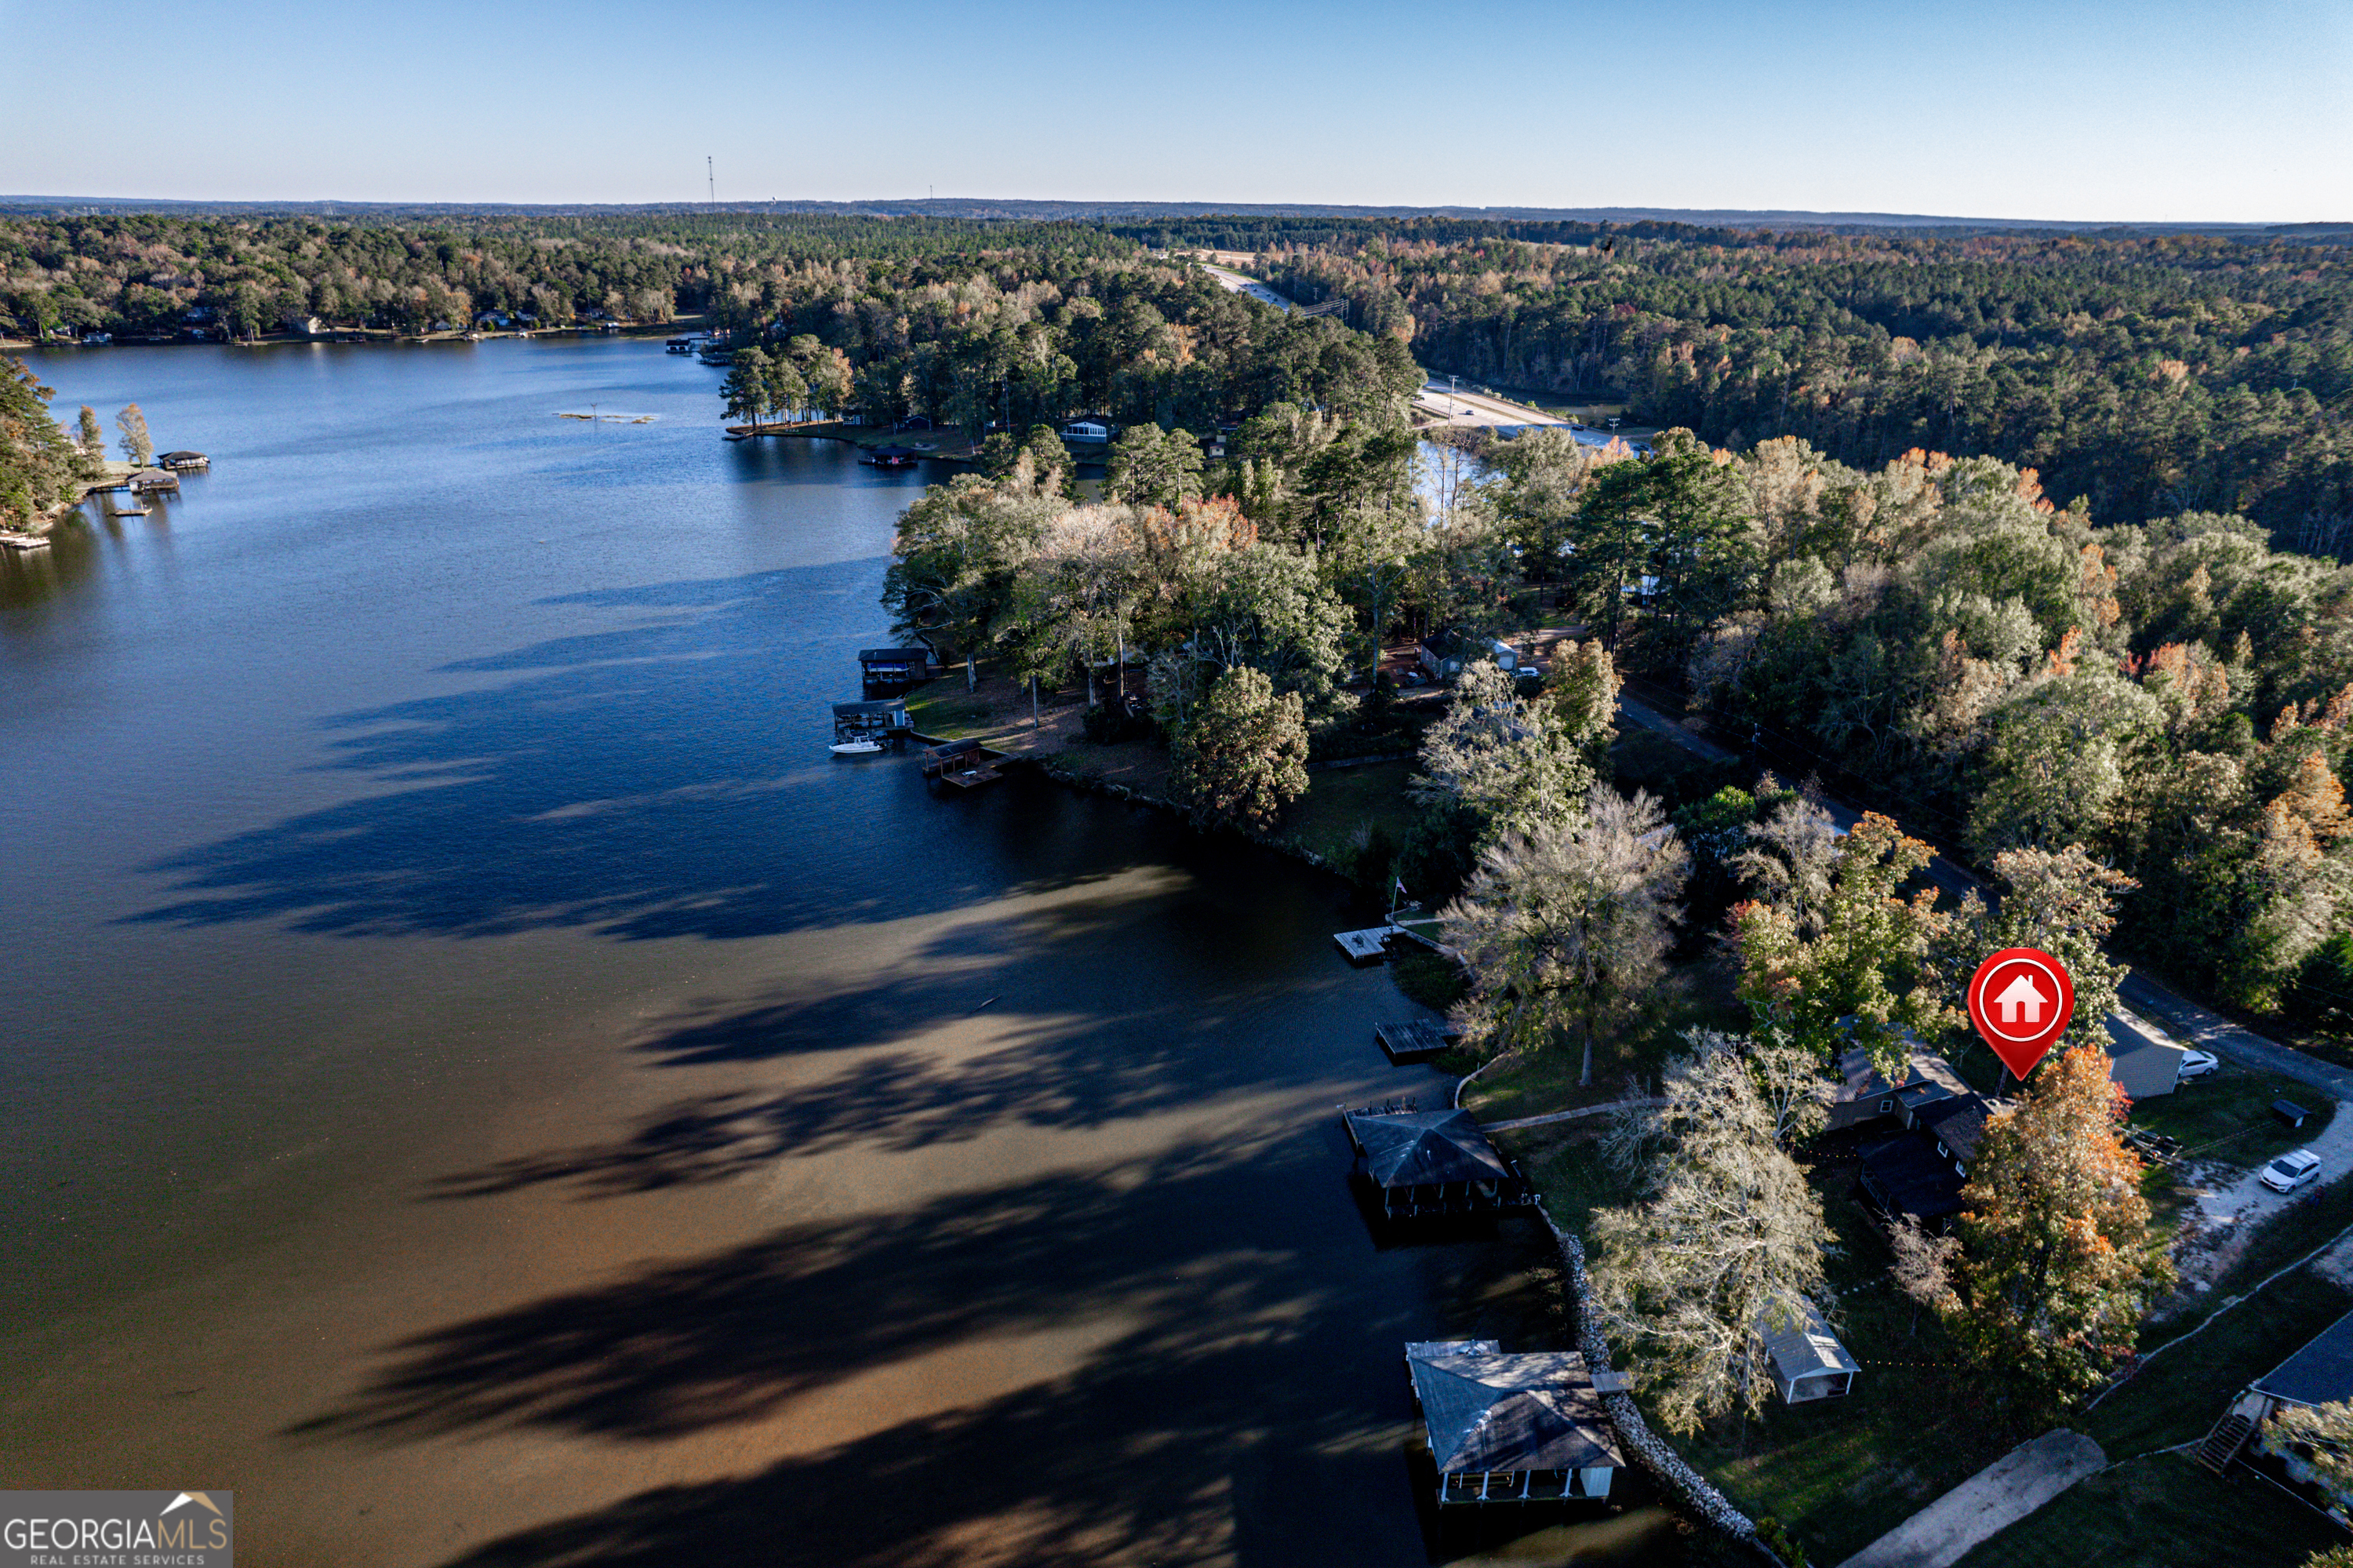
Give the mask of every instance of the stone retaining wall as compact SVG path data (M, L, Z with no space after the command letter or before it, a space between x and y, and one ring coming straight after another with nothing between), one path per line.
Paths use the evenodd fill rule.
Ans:
M1688 1514L1751 1549L1760 1563L1780 1566L1781 1559L1756 1537L1756 1525L1649 1427L1630 1393L1604 1394L1603 1403L1623 1448L1662 1484ZM1581 1239L1559 1226L1540 1205L1538 1211L1552 1233L1562 1260L1567 1287L1575 1313L1578 1347L1590 1369L1600 1371L1609 1366L1609 1350L1591 1309L1591 1288Z

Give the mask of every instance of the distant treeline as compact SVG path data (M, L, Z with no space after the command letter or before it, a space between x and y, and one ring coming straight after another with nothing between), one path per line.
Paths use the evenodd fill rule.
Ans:
M29 335L83 332L179 335L192 329L245 336L272 333L309 316L323 323L418 331L500 313L553 327L593 316L658 322L760 297L774 281L798 270L846 261L938 262L956 276L989 257L1127 257L1139 248L1094 226L1056 223L987 223L958 219L680 214L589 218L479 217L418 223L142 217L0 220L0 313Z
M2037 470L2046 491L2123 521L2197 510L2245 513L2295 549L2343 556L2353 542L2353 256L2343 249L2211 238L2014 234L1942 238L1896 235L1764 234L1639 226L1494 224L1487 236L1457 235L1455 219L1406 225L1234 226L1213 242L1240 247L1256 236L1276 283L1310 301L1345 293L1357 326L1406 337L1424 366L1520 388L1625 398L1639 421L1687 428L1726 448L1791 434L1842 462L1878 466L1915 447L1992 456Z

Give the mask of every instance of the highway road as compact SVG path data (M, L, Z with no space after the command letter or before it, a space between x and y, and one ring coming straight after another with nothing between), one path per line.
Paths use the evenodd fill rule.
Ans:
M2284 1076L2328 1094L2333 1098L2353 1102L2353 1073L2264 1037L2183 997L2137 969L2120 986L2120 998L2134 1012L2160 1024L2177 1039L2240 1065ZM1740 761L1739 754L1693 732L1667 714L1621 694L1618 711L1624 721L1659 734L1683 749L1714 761ZM1990 893L1980 878L1940 854L1931 861L1926 874L1937 886L1957 897L1973 889ZM1824 795L1821 801L1842 832L1852 831L1862 813L1837 798Z

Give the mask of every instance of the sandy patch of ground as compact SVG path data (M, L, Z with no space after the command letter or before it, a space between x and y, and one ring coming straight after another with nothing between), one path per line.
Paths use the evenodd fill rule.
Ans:
M2338 1113L2307 1147L2324 1161L2319 1181L2285 1196L2260 1184L2260 1168L2250 1170L2202 1161L2185 1173L2182 1186L2195 1195L2194 1206L2184 1213L2181 1231L2174 1250L2174 1260L2184 1291L2199 1294L2239 1259L2257 1227L2289 1203L2353 1172L2353 1103L2339 1102ZM2353 1256L2346 1266L2353 1273Z

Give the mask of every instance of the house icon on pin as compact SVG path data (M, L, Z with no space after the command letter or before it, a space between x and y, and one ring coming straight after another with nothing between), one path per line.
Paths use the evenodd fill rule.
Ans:
M2041 1022L2042 1012L2050 1000L2033 986L2028 974L2021 973L1995 998L2000 1023L2035 1025Z

